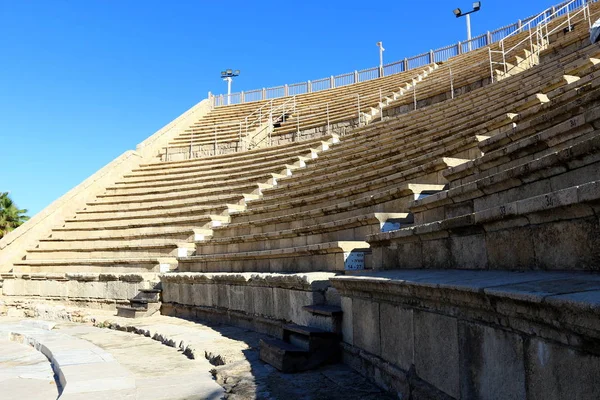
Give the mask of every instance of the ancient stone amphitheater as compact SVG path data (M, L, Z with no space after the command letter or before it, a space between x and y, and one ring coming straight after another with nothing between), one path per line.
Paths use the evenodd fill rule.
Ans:
M338 359L403 399L600 399L600 99L600 46L589 42L589 26L600 17L600 3L577 1L547 10L496 42L488 33L485 45L470 51L458 43L455 56L441 60L432 51L423 65L411 69L409 60L402 61L393 75L380 70L377 78L360 81L359 72L347 74L343 85L336 78L277 89L280 97L270 96L266 89L232 98L212 95L74 188L0 242L3 299L10 307L28 301L111 309L125 318L157 314L236 325L271 335L261 342L260 359L285 372L302 371Z

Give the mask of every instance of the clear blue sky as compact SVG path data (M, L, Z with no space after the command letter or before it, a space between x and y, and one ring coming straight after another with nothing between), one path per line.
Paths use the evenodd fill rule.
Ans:
M342 1L205 1L130 0L114 1L88 0L0 0L0 133L3 167L0 173L0 191L10 191L15 202L33 215L126 150L130 149L206 96L208 91L221 94L226 88L218 73L225 68L241 69L241 75L233 82L233 92L316 79L374 66L378 63L377 41L384 41L386 63L462 40L466 37L465 18L455 19L452 8L470 9L472 1L427 1L406 0L386 2ZM471 18L474 36L536 13L557 2L548 0L482 0L482 10Z

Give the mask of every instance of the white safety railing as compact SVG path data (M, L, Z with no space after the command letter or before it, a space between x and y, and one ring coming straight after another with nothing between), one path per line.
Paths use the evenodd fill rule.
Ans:
M231 93L228 104L228 95L213 95L209 93L209 98L213 107L272 99L286 96L290 96L319 91L366 81L386 76L403 72L437 62L445 62L450 58L464 53L482 48L498 42L511 36L534 28L549 19L572 13L588 4L599 0L577 0L564 2L548 8L539 14L516 22L493 31L489 31L468 41L458 43L401 60L383 66L383 73L376 67L315 80L270 88L259 89L246 92Z

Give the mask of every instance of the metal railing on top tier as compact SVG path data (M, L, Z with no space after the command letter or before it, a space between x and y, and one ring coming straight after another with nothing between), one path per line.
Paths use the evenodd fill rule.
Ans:
M571 29L572 24L580 15L587 24L590 29L592 25L589 4L593 1L579 0L572 0L554 8L550 14L545 11L532 18L524 28L530 32L521 41L511 46L506 44L507 39L510 39L515 33L510 34L501 40L497 50L488 49L490 66L491 80L494 81L495 71L494 72L495 65L500 67L505 76L509 75L513 70L520 66L514 65L509 64L507 60L514 58L516 59L516 52L521 51L526 47L529 47L529 55L522 57L523 61L531 65L539 63L540 51L548 45L550 36L562 29ZM560 23L556 23L551 29L550 26L554 21L561 17L565 17Z
M564 2L548 8L539 14L475 37L468 41L457 43L388 64L383 66L383 73L379 72L379 67L375 67L320 79L269 88L264 88L238 93L214 95L209 92L209 98L213 107L265 100L320 91L362 82L403 72L430 64L447 61L449 58L485 47L518 33L535 28L549 18L560 17L563 13L574 11L598 0L578 0ZM559 14L557 10L564 10ZM564 12L566 4L568 6Z

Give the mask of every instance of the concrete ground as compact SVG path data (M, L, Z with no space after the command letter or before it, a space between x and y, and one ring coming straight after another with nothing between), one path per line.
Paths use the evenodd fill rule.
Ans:
M110 398L151 400L174 399L262 399L266 400L291 399L313 400L328 399L371 400L392 398L348 367L341 364L329 365L313 371L294 374L283 374L258 359L258 340L266 336L247 330L224 325L207 325L165 316L155 316L133 320L115 317L113 312L86 310L88 323L57 322L51 331L53 335L60 334L67 340L88 343L98 350L88 350L96 353L105 352L110 356L102 356L123 371L119 374L130 378L126 383L119 380L117 390L110 393ZM97 387L85 394L85 387L78 397L68 393L69 384L68 379L61 398L85 399L108 398L109 392L103 392ZM16 329L23 319L0 317L0 338L3 330ZM3 348L0 346L0 375L3 367ZM69 363L78 363L69 352L67 359ZM89 381L89 386L102 386L95 381ZM104 373L97 363L98 373ZM56 399L56 387L50 385L54 390ZM133 382L129 388L127 382Z
M54 373L48 360L44 355L27 345L12 341L7 338L0 338L0 383L1 391L0 398L13 399L48 400L57 398L58 394L57 386L54 377Z

